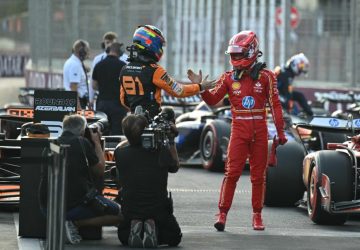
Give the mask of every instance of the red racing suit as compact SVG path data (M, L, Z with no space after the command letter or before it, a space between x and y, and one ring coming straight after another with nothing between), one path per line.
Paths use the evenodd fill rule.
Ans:
M233 79L234 71L225 72L217 82L215 88L201 94L204 101L210 105L216 105L227 93L231 106L232 118L231 133L225 170L225 174L222 185L218 204L220 212L227 213L231 206L237 182L242 172L247 159L249 158L252 188L252 200L253 212L257 213L261 212L263 205L268 149L268 133L266 119L266 104L269 104L278 134L284 132L284 123L282 113L282 108L279 99L275 75L270 70L262 69L257 80L252 79L249 74L245 72L238 81Z

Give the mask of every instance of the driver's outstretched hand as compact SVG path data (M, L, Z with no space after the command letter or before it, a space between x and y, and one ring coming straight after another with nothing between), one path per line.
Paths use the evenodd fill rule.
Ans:
M198 74L196 74L192 69L188 69L187 74L189 80L193 83L195 83L200 84L202 81L202 72L200 69Z
M208 74L200 84L201 86L201 90L206 90L211 89L215 87L217 81L216 79L214 80L207 80L208 76Z

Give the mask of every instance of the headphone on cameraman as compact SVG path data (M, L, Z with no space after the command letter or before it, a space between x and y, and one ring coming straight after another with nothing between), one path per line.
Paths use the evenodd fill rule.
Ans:
M79 43L81 47L79 48L78 52L80 60L83 61L85 60L88 53L86 49L87 47L86 43L82 40L80 40Z

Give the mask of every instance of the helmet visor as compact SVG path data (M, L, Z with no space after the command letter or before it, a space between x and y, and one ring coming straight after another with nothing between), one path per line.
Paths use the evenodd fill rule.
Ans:
M307 74L308 70L308 64L306 64L306 63L302 61L302 63L301 61L298 65L299 72L306 74Z
M244 59L247 59L248 57L248 53L244 54L245 53L232 53L230 54L231 60L236 61Z
M226 50L225 54L231 54L233 53L246 55L248 51L248 48L243 47L236 45L229 45L227 51Z

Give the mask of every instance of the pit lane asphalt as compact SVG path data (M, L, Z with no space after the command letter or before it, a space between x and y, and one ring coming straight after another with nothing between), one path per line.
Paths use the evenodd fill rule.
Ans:
M169 187L173 194L175 213L183 232L183 239L178 249L290 249L294 250L301 249L359 249L360 243L360 220L348 220L344 226L321 226L313 224L308 218L304 208L279 208L265 207L263 212L266 231L253 231L251 225L251 189L249 177L249 172L245 171L239 181L232 208L229 213L225 232L217 232L213 227L214 218L217 211L217 205L219 190L223 175L219 173L212 173L199 168L182 167L178 173L170 175L169 182ZM17 238L16 228L18 214L0 212L0 249L43 249L44 242L36 239ZM127 249L119 243L115 227L103 227L103 239L99 241L83 241L77 245L66 245L65 249Z

